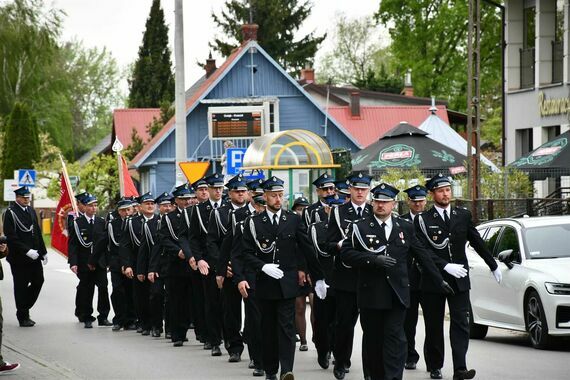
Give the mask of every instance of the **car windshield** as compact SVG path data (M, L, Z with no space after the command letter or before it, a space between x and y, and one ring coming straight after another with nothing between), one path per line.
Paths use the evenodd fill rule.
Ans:
M528 250L529 259L542 259L551 258L570 257L570 224L559 224L557 225L553 225L537 227L534 227L523 230L524 236Z

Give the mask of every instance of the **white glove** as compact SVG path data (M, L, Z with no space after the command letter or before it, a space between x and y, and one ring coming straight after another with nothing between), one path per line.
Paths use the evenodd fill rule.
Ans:
M42 260L42 264L45 266L46 264L47 266L48 260L47 254L43 256L41 260Z
M502 273L500 269L498 268L492 272L495 278L498 283L501 283L502 279Z
M315 285L314 290L315 288L315 292L318 298L323 299L325 299L327 294L327 288L329 288L329 287L324 280L318 280Z
M459 264L449 263L451 264L447 264L444 268L445 271L451 275L456 278L461 278L466 277L468 273L466 269L465 269L463 265Z
M262 267L262 271L268 275L269 276L275 279L281 279L284 275L283 271L279 269L279 265L277 264L266 264Z
M37 250L31 249L26 253L26 257L27 256L33 260L36 260L39 256L39 252L38 254Z

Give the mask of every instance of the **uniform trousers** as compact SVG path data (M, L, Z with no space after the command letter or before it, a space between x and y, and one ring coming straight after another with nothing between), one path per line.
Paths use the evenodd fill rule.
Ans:
M263 365L266 375L275 375L281 365L281 375L293 370L295 351L295 298L289 299L258 299L261 315L262 346L263 352Z
M218 346L221 344L223 319L221 303L221 293L215 278L216 276L214 272L210 271L207 276L202 276L204 292L204 297L205 313L208 342L213 346Z
M197 340L203 343L208 342L208 334L206 326L204 294L204 287L202 279L202 276L198 270L192 270L190 274L191 286L191 300L190 307L192 319L194 326L194 330Z
M167 289L169 300L169 307L170 311L169 315L171 334L171 339L173 342L184 341L188 328L189 315L188 314L189 309L188 304L190 301L191 288L190 283L190 278L187 274L186 276L169 276L166 281Z
M125 327L136 322L136 315L134 307L133 292L133 281L129 279L119 271L111 271L112 292L111 297L111 301L115 315L113 319L113 324Z
M150 320L152 329L158 329L161 333L163 330L163 319L165 314L168 315L166 311L165 292L165 285L163 277L157 277L154 282L150 284L149 296Z
M242 312L241 303L242 305L242 298L235 284L233 283L231 278L226 278L224 281L222 291L223 328L224 344L229 354L241 354L244 348L243 343L243 339L240 333L242 322L241 316Z
M349 368L351 364L351 357L353 345L354 334L354 330L358 317L357 297L356 292L351 292L335 289L336 307L336 318L335 337L333 349L336 365Z
M97 302L98 320L101 321L106 320L110 311L110 306L108 290L108 282L106 269L97 267L94 271L82 271L78 272L79 284L77 288L79 296L79 316L84 321L92 321L96 318L92 318L93 308L93 301L95 286L97 287L97 294L98 292Z
M420 290L410 290L410 305L406 312L406 317L404 323L404 328L406 336L407 342L407 357L406 362L410 362L417 363L419 359L419 354L415 348L415 342L416 328L418 320L418 311L420 302L421 294Z
M444 361L444 322L445 304L447 300L449 306L450 320L450 331L449 331L454 370L466 369L466 357L469 341L469 291L459 292L454 295L447 295L436 293L422 292L422 302L421 302L426 328L426 335L424 345L424 354L428 371L442 368Z
M374 309L362 308L360 311L360 321L363 331L363 336L364 348L368 355L367 368L368 374L372 380L391 380L402 379L406 355L406 340L403 326L403 322L405 318L405 308L399 304L390 309Z
M313 340L319 356L325 355L332 351L333 349L336 315L336 298L334 294L330 294L330 290L325 299L321 299L318 297L314 297L313 310L315 319L314 324Z
M255 293L255 290L250 289L248 292L248 297L244 299L245 314L244 327L244 339L247 345L249 357L254 363L256 369L263 369L263 362L262 347L263 343L262 339L261 320L261 313Z
M43 269L41 261L39 258L32 263L24 265L10 263L13 277L15 302L17 311L17 317L20 322L29 319L29 310L33 307L39 296L44 280Z
M152 326L151 327L150 310L150 282L146 279L142 282L135 278L133 281L133 291L135 306L136 313L138 318L140 327L144 330L150 330Z

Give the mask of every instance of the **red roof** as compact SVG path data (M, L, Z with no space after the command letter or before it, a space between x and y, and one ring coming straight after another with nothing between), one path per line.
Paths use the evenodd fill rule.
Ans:
M186 100L186 110L192 107L202 96L208 89L230 66L248 44L244 42L241 46L235 49L221 66L212 73L200 86L192 95L191 97ZM166 124L156 136L149 142L143 148L133 159L130 164L133 165L137 165L148 153L163 136L175 127L175 115Z
M131 144L132 140L131 134L133 127L137 132L139 137L145 142L149 140L149 135L146 129L147 125L153 121L153 118L160 118L160 108L147 108L143 109L134 108L130 109L115 109L113 113L113 126L114 124L113 135L114 133L112 144L116 136L125 148Z
M367 147L378 140L388 131L397 125L402 121L404 121L414 126L419 127L431 113L429 110L431 106L361 106L360 111L360 117L352 117L350 111L350 106L328 108L329 114L350 134L354 137L363 148ZM436 114L449 125L447 111L444 106L438 106Z

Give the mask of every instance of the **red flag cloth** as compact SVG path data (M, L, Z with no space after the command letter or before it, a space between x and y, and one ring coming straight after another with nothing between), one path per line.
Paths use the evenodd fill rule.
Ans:
M130 175L129 176L128 166L124 157L121 155L121 162L122 168L121 173L122 177L121 179L123 186L122 186L124 194L121 195L128 197L134 196L138 198L139 194L136 188Z
M55 219L51 236L51 244L53 248L57 250L66 257L68 256L68 240L69 236L68 227L68 215L73 215L73 209L71 195L67 185L67 183L62 174L61 179L61 197L56 209Z

